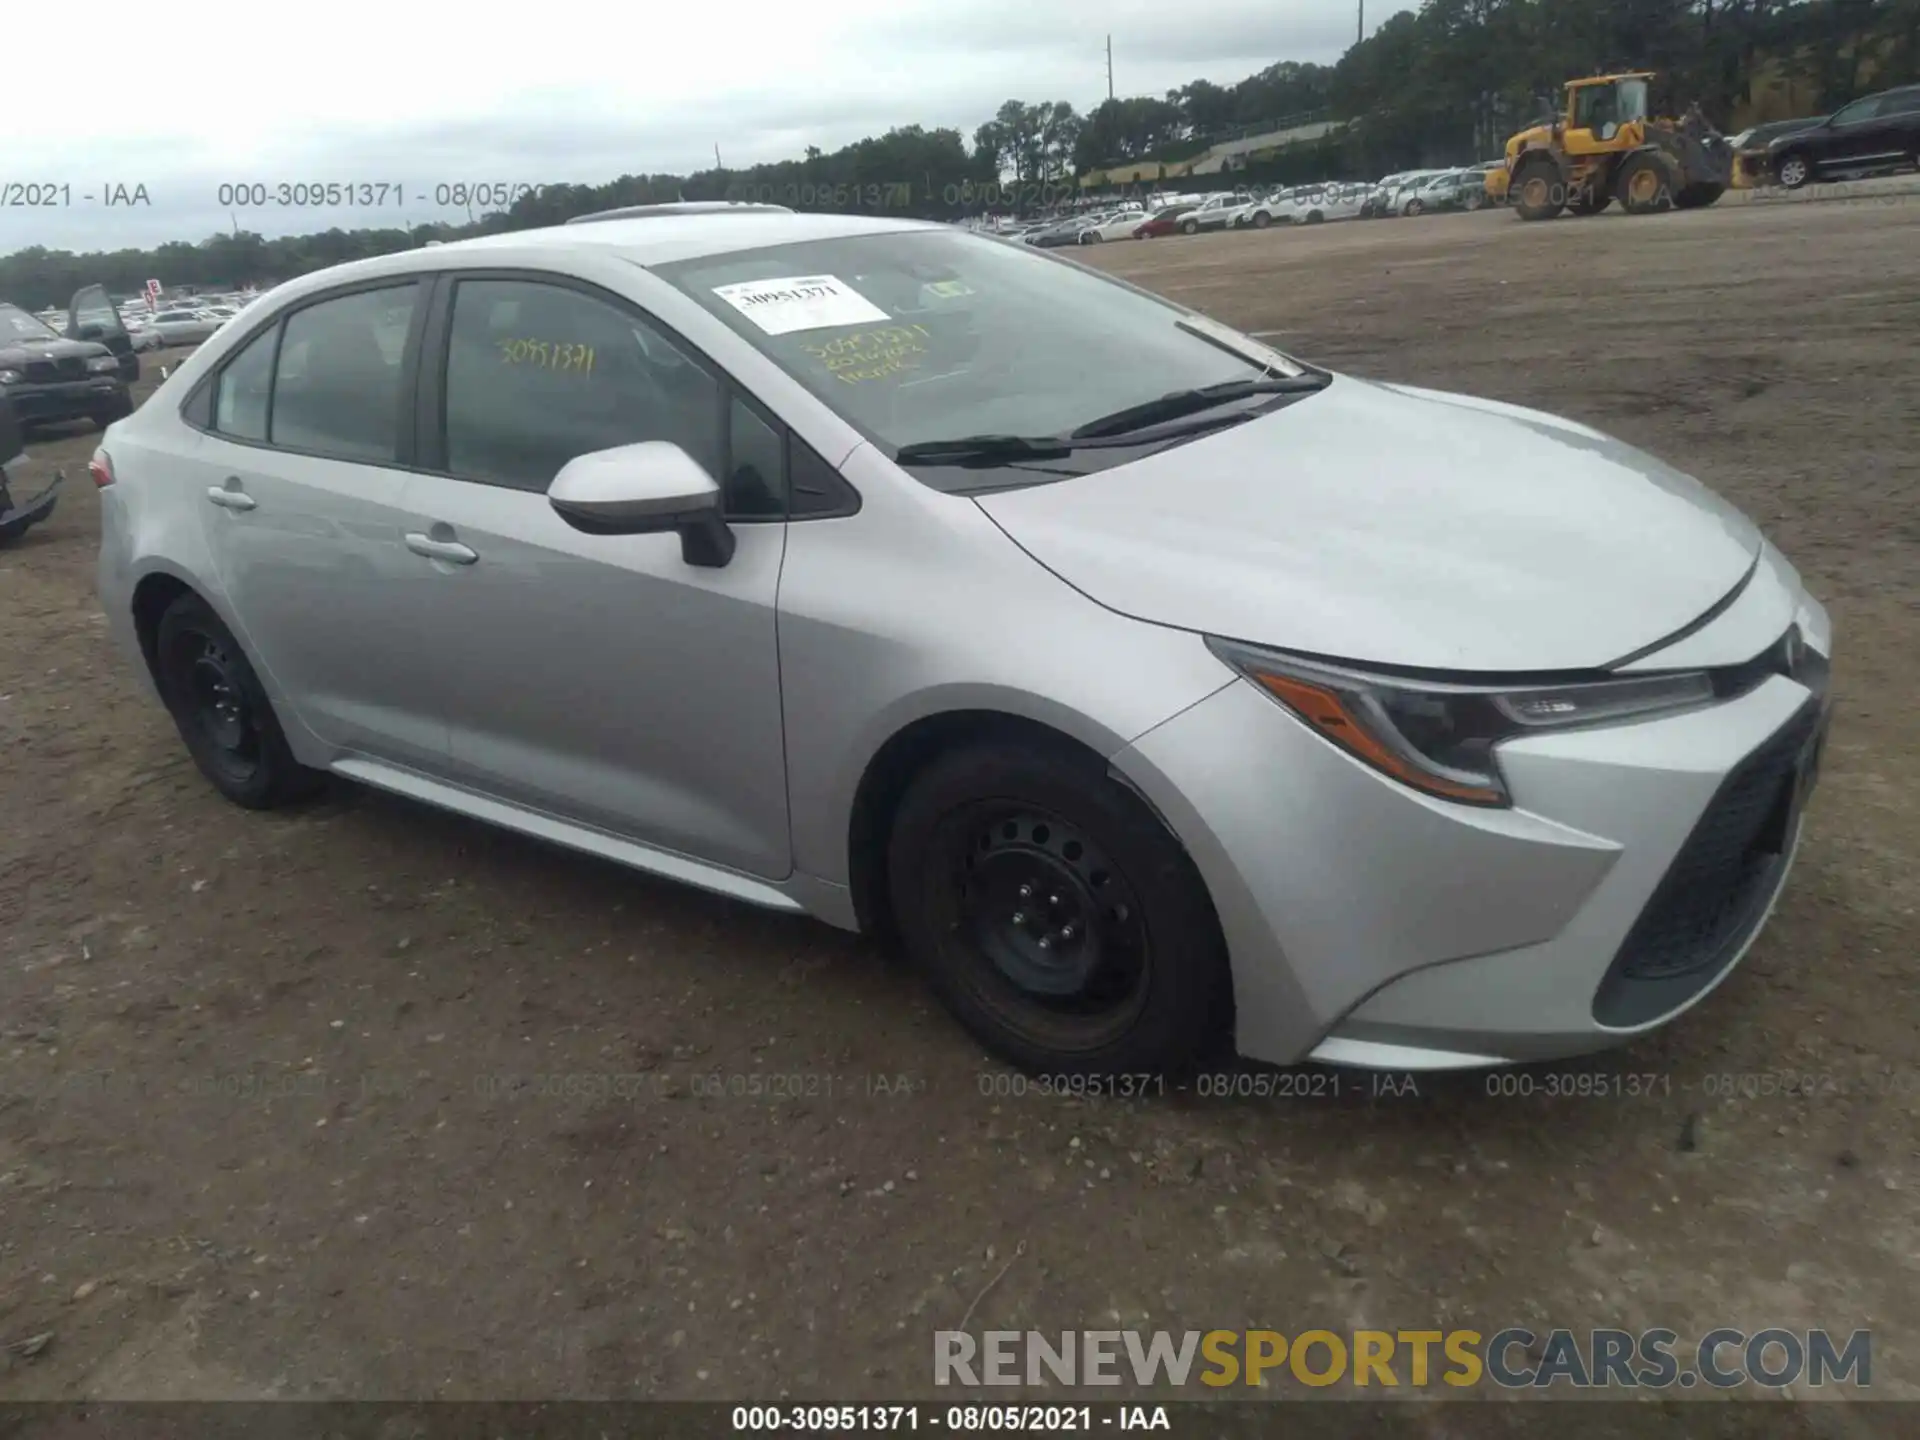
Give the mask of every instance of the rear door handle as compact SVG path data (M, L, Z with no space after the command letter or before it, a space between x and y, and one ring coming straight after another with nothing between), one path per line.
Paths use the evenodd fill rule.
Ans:
M475 563L479 557L474 550L456 541L436 539L425 533L411 532L405 535L405 544L410 551L424 557L462 565Z
M210 502L223 508L238 511L248 511L257 507L257 502L240 488L238 477L230 477L223 486L209 487L207 495Z

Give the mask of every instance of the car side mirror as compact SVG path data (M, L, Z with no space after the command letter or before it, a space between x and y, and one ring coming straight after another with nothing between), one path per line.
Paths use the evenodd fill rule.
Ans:
M547 490L549 502L558 515L577 530L595 535L629 535L678 532L684 561L690 565L712 568L726 567L735 552L736 538L724 519L721 488L701 464L677 444L663 441L646 441L581 455L566 462Z

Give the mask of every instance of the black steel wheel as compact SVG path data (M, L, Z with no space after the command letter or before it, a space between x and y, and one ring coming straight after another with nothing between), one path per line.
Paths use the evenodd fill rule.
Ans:
M295 761L270 702L236 638L213 610L195 594L178 597L162 616L155 638L154 663L156 683L198 768L225 797L249 808L271 808L310 792L325 778Z
M936 761L909 789L896 816L888 858L889 885L898 932L945 1002L985 1045L1017 1064L1041 1073L1163 1073L1180 1069L1201 1055L1217 1034L1227 973L1223 943L1203 883L1177 842L1135 796L1071 748L1000 743L954 752Z

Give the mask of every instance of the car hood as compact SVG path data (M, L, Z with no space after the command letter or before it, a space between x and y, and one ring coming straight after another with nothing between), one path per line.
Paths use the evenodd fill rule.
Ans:
M92 341L79 341L60 338L41 341L0 340L0 367L13 367L23 365L33 360L57 360L67 358L88 358L111 353L106 346Z
M1064 481L977 497L977 503L1021 548L1095 602L1138 619L1285 649L1360 662L1461 671L1514 673L1607 666L1684 628L1735 588L1755 563L1762 536L1751 522L1692 478L1596 430L1522 407L1339 376L1327 388L1256 419L1129 464Z

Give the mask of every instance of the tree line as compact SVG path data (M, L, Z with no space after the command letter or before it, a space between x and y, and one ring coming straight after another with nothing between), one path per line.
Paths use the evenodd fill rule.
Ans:
M115 294L134 294L153 276L174 290L224 289L277 282L341 262L481 234L551 225L594 210L675 200L759 200L800 209L878 212L951 220L989 208L1034 208L1122 165L1158 167L1171 187L1210 185L1208 177L1178 178L1178 167L1233 131L1283 120L1322 117L1348 122L1325 141L1249 158L1235 179L1281 183L1376 176L1389 170L1491 159L1567 78L1619 68L1656 70L1668 114L1695 99L1721 128L1826 111L1862 93L1920 80L1920 0L1425 0L1418 10L1396 15L1329 66L1280 61L1227 87L1200 79L1159 96L1115 97L1082 114L1069 102L1009 100L972 132L908 124L829 152L810 146L799 158L748 167L623 176L602 185L553 185L462 223L323 232L270 239L244 230L144 249L77 254L34 247L0 259L0 297L34 308L64 303L82 284L103 283Z

